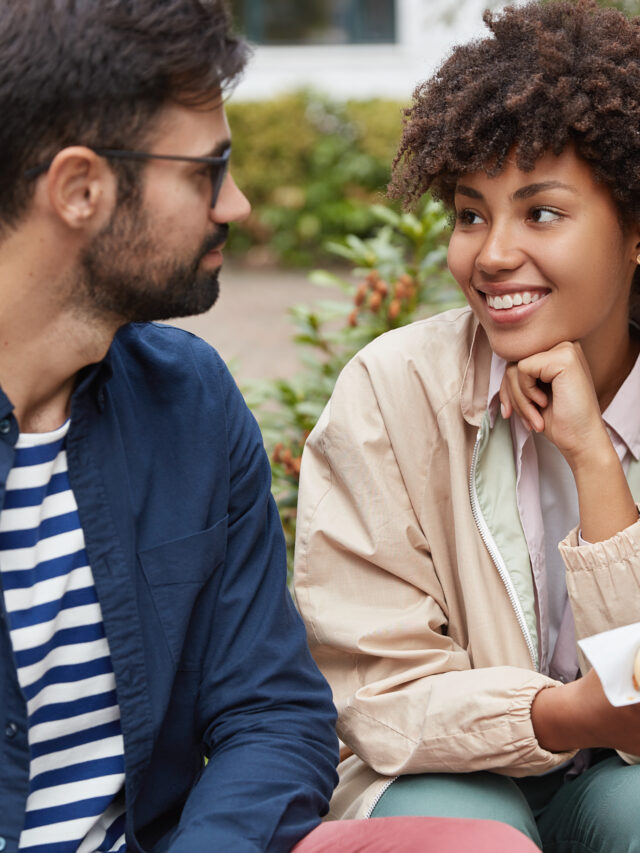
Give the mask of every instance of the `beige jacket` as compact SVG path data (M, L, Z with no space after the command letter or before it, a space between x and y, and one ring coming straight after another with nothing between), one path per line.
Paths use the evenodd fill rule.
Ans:
M296 550L295 591L314 656L331 685L339 712L338 733L345 745L330 818L368 816L384 788L398 775L422 772L491 770L515 776L543 773L566 760L571 753L553 754L539 747L532 728L529 709L537 691L556 682L537 672L538 645L534 594L529 559L515 501L515 471L509 425L499 417L491 430L485 413L491 355L486 337L468 308L449 312L386 334L364 349L343 371L330 402L307 443L303 461ZM578 638L638 620L640 616L640 522L606 542L578 547L575 530L561 545Z

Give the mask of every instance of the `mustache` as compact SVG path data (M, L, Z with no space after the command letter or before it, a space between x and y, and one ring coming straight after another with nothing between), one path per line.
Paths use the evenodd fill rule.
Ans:
M228 238L230 227L228 224L222 224L217 227L215 232L209 237L205 241L202 247L202 256L218 248L225 243Z

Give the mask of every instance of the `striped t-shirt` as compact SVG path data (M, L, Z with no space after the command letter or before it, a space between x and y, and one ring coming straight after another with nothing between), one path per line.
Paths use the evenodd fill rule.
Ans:
M14 465L9 473L4 504L0 517L0 568L6 608L20 687L27 702L30 755L30 788L19 849L35 853L85 853L125 850L124 825L124 751L115 681L109 649L76 504L68 477L65 451L69 421L55 432L19 435Z

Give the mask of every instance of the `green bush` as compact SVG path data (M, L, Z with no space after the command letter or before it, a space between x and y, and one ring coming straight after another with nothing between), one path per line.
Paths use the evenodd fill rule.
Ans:
M253 212L247 223L234 229L228 250L243 257L251 250L254 258L301 266L327 261L326 242L340 240L350 233L363 238L371 236L377 222L370 205L383 200L390 174L390 166L398 145L402 123L402 106L396 102L382 100L336 103L314 92L305 91L264 102L231 102L227 109L233 136L233 176L253 204Z
M305 441L331 395L338 374L349 359L361 348L381 333L460 303L461 297L446 267L446 245L448 237L448 219L441 206L426 198L418 214L399 213L382 206L373 206L369 214L378 224L372 237L362 239L353 234L331 246L333 252L349 263L353 275L349 278L321 271L312 274L311 281L319 286L339 286L348 298L343 301L321 301L312 307L297 304L290 311L296 330L294 338L300 353L300 370L293 379L260 380L249 383L243 389L248 402L259 420L266 446L272 460L273 487L287 541L289 568L292 567L300 461Z

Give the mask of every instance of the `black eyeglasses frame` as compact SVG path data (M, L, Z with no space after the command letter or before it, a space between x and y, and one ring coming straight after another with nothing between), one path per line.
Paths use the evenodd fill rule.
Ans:
M210 167L210 178L212 186L212 193L211 208L215 207L227 173L231 151L230 146L219 156L192 156L155 154L132 150L101 148L90 146L86 146L99 156L109 159L128 159L145 161L153 160L179 161L203 164ZM47 172L53 160L25 170L24 176L29 179L33 179Z

